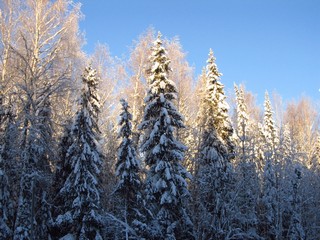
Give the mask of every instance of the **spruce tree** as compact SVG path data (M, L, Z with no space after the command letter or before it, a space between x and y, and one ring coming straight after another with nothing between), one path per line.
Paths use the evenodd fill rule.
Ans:
M296 154L294 150L295 150L293 146L292 139L290 135L289 125L284 125L282 133L282 137L280 145L280 150L282 158L284 161L286 165L291 165L291 164L295 157L294 155Z
M133 144L131 137L132 133L131 128L132 128L131 124L132 116L129 110L129 106L127 102L123 99L121 99L122 111L120 115L119 126L120 126L119 133L118 137L121 138L121 143L118 150L118 160L116 164L116 175L119 179L119 182L117 186L115 191L124 194L128 194L128 197L135 194L141 186L141 181L139 175L140 167L140 163L136 156L136 152L132 144ZM133 191L133 194L130 194L130 191Z
M266 145L266 150L267 157L271 157L275 158L277 143L278 145L279 141L277 134L277 130L276 125L273 118L273 113L269 96L268 92L265 93L264 110L264 133Z
M224 91L224 85L220 81L220 76L223 76L218 70L213 53L212 49L210 49L209 56L206 67L207 73L206 79L207 78L208 100L211 102L213 110L211 113L213 118L213 124L217 132L218 136L222 142L227 148L228 152L228 158L230 159L234 157L234 149L233 132L233 128L230 121L228 114L229 106L226 101L226 97Z
M268 238L278 238L282 233L282 225L281 208L282 194L280 186L280 168L277 149L278 145L278 140L277 131L275 123L273 119L273 113L269 97L268 92L265 93L264 112L264 123L262 133L264 155L263 156L264 162L264 166L262 191L262 195L261 199L262 207L261 219L262 235Z
M242 86L238 87L237 85L234 85L236 96L236 104L237 124L236 133L237 133L239 145L241 150L242 156L249 155L248 149L249 147L249 142L248 144L249 136L249 119L247 111L247 107L245 102L244 95L243 87Z
M258 175L253 153L252 139L253 139L250 126L249 116L248 116L243 87L235 85L236 99L237 126L236 130L237 138L236 154L237 158L238 185L238 196L236 200L238 212L236 215L239 223L239 227L243 230L243 233L246 238L259 239L257 232L258 219L256 210L259 193L259 182Z
M100 188L99 177L102 160L102 154L99 145L99 131L97 123L99 110L99 98L97 92L97 87L99 79L96 75L96 71L89 66L85 70L82 76L83 86L79 109L75 117L71 130L72 143L69 148L66 155L66 161L71 163L71 171L59 193L64 199L64 206L62 206L63 211L55 220L54 228L59 231L59 235L65 236L70 235L77 239L102 239L102 220L100 202Z
M201 128L202 137L199 152L199 171L196 177L196 182L198 190L198 202L197 211L200 216L198 220L198 238L207 239L223 239L227 237L234 236L239 233L233 226L234 205L232 201L234 192L234 172L230 161L234 156L234 145L232 139L233 130L228 117L228 104L226 103L222 84L219 80L221 75L218 70L212 50L210 50L209 57L207 64L206 86L205 97L202 104L203 112Z
M186 147L176 140L174 133L175 128L184 128L182 115L177 110L174 104L177 92L176 87L173 81L169 79L169 74L171 70L169 66L170 61L167 56L166 51L162 44L160 32L154 44L150 58L152 65L148 81L150 85L147 96L145 100L146 105L143 120L139 127L144 133L144 138L141 146L148 169L146 180L146 196L149 207L154 217L154 223L159 233L154 233L161 239L192 239L192 224L186 210L186 205L189 195L186 178L191 178L191 176L181 164Z
M142 214L139 209L143 205L141 192L142 184L139 174L141 170L140 161L138 160L136 152L132 138L132 124L131 126L132 116L129 110L129 106L127 102L123 99L121 99L122 111L120 115L119 125L120 127L118 136L121 140L118 150L118 156L116 166L116 175L118 178L118 183L116 187L115 191L120 197L122 203L124 203L124 213L120 214L125 217L124 221L130 226L137 229L136 234L141 234L142 229L138 229L143 225L140 221ZM129 237L128 229L125 229L125 234Z

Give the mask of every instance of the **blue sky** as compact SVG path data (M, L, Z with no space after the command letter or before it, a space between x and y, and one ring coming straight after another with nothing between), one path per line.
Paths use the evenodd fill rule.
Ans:
M85 31L87 44L84 48L86 52L91 53L96 43L99 42L108 44L112 55L119 56L128 55L129 47L135 39L149 27L153 26L156 31L160 30L165 37L170 38L178 35L184 50L188 53L187 58L189 62L195 69L195 74L200 73L202 68L206 64L209 48L213 48L219 69L223 74L221 80L228 90L232 89L233 83L244 83L247 89L257 95L259 102L263 99L265 90L276 92L281 95L284 101L296 99L303 95L310 96L315 102L319 102L320 96L320 0L191 0L163 0L159 1L145 0L77 0L82 3L82 8L85 18L81 23L81 29Z

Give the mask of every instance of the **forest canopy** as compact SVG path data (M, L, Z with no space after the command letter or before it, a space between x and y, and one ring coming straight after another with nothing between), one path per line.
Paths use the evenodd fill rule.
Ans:
M217 65L213 49L209 49L200 76L195 76L178 38L168 39L150 27L134 40L127 57L119 58L111 55L107 45L97 44L94 52L89 55L83 51L84 38L78 26L82 16L80 5L66 0L2 0L0 8L0 239L243 239L320 239L320 115L316 103L307 97L283 104L279 95L266 92L263 107L257 104L256 97L242 84L234 83L234 89L227 96L224 84L229 79L224 79Z

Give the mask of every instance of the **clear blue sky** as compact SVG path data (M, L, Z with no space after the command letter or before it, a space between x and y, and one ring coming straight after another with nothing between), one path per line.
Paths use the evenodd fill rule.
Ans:
M209 47L214 51L219 69L223 73L222 80L228 90L233 87L233 83L244 83L247 89L257 95L260 103L266 89L270 94L275 91L282 96L284 101L297 99L303 94L309 96L316 102L320 102L320 0L160 0L77 0L82 3L82 8L85 18L81 23L81 29L85 31L87 43L84 49L87 53L91 53L96 43L99 42L108 44L112 55L121 56L128 54L128 48L136 38L152 25L156 31L160 30L165 37L179 36L183 48L188 54L188 61L195 69L196 74L200 73L202 68L206 63Z

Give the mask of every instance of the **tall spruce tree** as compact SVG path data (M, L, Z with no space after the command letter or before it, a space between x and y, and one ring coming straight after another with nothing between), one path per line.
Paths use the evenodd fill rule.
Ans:
M80 105L70 132L72 140L72 143L67 152L66 161L71 163L71 171L59 193L64 199L63 212L56 219L54 227L58 231L54 233L60 236L72 236L77 239L102 239L102 220L100 202L100 192L99 177L102 160L102 154L99 145L99 131L97 123L100 104L99 103L99 97L97 93L97 87L99 79L96 75L96 71L89 66L85 70L82 76L83 86L82 95L80 101Z
M174 133L175 128L184 128L182 115L178 112L174 104L177 92L176 87L173 81L169 79L169 74L171 70L169 66L170 61L167 56L166 51L162 44L160 31L153 47L150 59L152 65L150 72L149 81L150 87L145 101L146 105L143 120L139 127L144 131L144 138L141 146L148 169L146 180L146 196L150 209L154 216L154 222L157 226L160 239L193 239L192 224L186 210L186 205L189 195L186 178L191 178L191 176L181 164L186 147L176 140Z
M224 85L220 81L220 76L223 76L218 70L213 53L212 49L210 49L209 56L206 67L207 73L207 89L208 99L211 103L213 110L211 113L213 118L213 124L217 132L218 136L222 142L227 148L228 154L228 158L230 159L234 157L234 152L233 129L228 114L229 106L226 101L226 97L224 91Z
M248 149L249 151L249 142L248 144L249 136L249 119L247 111L247 107L245 102L244 95L243 87L242 86L238 87L237 85L234 85L236 96L236 104L237 124L236 133L238 137L238 141L240 146L242 156L248 156L249 154Z
M120 199L122 200L123 204L124 213L125 214L121 213L122 217L124 214L124 220L127 224L125 231L126 239L128 239L132 237L128 230L128 224L131 228L136 229L135 233L136 237L144 230L140 228L143 224L141 224L140 219L143 215L140 211L142 203L142 196L140 190L142 187L142 183L139 174L141 170L140 162L137 156L136 151L132 138L132 124L131 126L132 116L129 110L129 106L126 100L121 99L122 111L120 115L119 125L120 127L118 136L121 140L118 150L118 156L116 166L116 175L118 178L118 183L116 187L115 192L120 195Z
M277 131L275 123L273 117L273 113L269 97L268 92L265 93L264 112L264 123L262 133L262 138L264 142L263 146L264 154L264 166L262 192L261 202L262 204L261 222L260 226L262 230L262 235L267 238L271 238L278 239L282 235L281 198L281 194L279 181L279 177L280 171L277 152L278 140Z
M202 117L202 138L199 151L199 171L196 177L196 183L198 186L198 210L200 216L197 228L198 239L223 239L240 234L234 227L233 223L234 207L233 199L234 189L234 182L233 169L230 162L234 155L234 145L232 139L233 130L228 117L228 105L225 101L225 97L222 84L219 80L221 75L218 70L212 50L210 50L207 66L206 85L205 98L202 105L204 115Z
M140 161L137 159L136 152L132 144L133 144L131 137L132 134L131 129L132 128L131 124L132 116L129 110L129 106L127 102L123 99L121 99L122 111L120 115L119 126L120 126L119 133L118 137L121 138L121 143L118 150L118 160L116 164L116 175L119 179L119 182L117 186L115 191L127 195L127 193L129 198L136 194L138 189L140 189L141 185L141 181L139 176L140 166ZM133 191L132 195L129 193Z
M237 119L237 124L236 133L237 137L236 155L238 179L238 195L236 199L238 211L236 215L239 223L239 226L243 231L244 236L249 239L259 239L257 232L258 219L256 210L259 193L259 180L256 166L254 159L252 139L253 139L251 129L247 108L245 101L244 91L242 86L239 87L235 84L236 99L237 109L236 107Z

